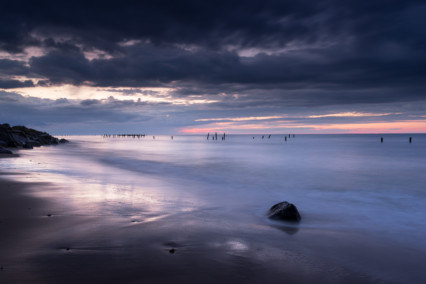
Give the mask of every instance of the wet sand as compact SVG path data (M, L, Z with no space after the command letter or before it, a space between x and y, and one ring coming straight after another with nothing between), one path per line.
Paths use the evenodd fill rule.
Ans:
M64 182L40 182L32 178L36 174L8 170L0 173L0 283L248 283L421 283L425 275L423 267L426 257L423 251L399 245L385 238L375 239L362 233L335 229L313 228L302 226L287 226L266 220L266 216L258 216L237 210L227 211L219 204L214 208L199 206L187 212L173 210L173 199L163 212L149 210L149 202L143 200L132 205L133 196L126 202L120 203L120 196L127 193L118 191L113 199L109 197L110 191L102 189L93 190L97 194L105 194L100 198L95 198L90 202L85 202L87 196L82 194L91 190L91 185L79 180L71 186ZM31 165L44 166L34 160Z
M205 229L193 228L187 224L176 224L173 217L151 222L131 219L127 216L119 217L54 214L59 211L64 212L63 204L55 204L52 200L35 197L33 193L38 191L57 190L54 185L46 183L25 183L12 181L3 177L0 180L0 229L0 283L196 283L233 283L237 282L252 283L271 283L276 281L290 283L366 283L375 282L370 277L336 266L331 266L326 263L314 263L312 258L287 250L276 250L261 243L255 234L242 242L243 236L235 237L236 241L225 230L217 232L211 230L207 223ZM193 218L200 218L195 211Z

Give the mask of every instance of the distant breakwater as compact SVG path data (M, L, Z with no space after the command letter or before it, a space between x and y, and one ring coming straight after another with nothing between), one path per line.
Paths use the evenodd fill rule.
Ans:
M102 134L101 136L104 138L130 138L137 139L149 137L145 134ZM218 140L218 133L216 132L213 134L207 133L206 138L207 140L211 140L213 141ZM272 134L267 134L269 135L260 135L259 138L264 139L266 138L269 139L271 138ZM287 141L287 137L290 138L292 137L295 138L295 134L288 134L288 136L286 135L285 134L284 139L285 143ZM220 136L222 141L226 140L227 135L225 132L221 135ZM171 140L174 140L174 135L170 136ZM252 139L256 139L256 136L253 136ZM155 136L152 136L152 139L155 139Z
M144 134L103 134L102 137L107 138L145 138L146 135Z

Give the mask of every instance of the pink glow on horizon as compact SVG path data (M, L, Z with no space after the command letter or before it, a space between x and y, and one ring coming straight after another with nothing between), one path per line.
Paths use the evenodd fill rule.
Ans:
M368 123L342 124L318 125L309 125L316 130L347 130L345 133L403 133L426 133L426 120L413 120L411 121L382 122Z
M205 128L185 128L179 132L194 134L212 132L221 132L250 133L267 130L272 133L281 133L296 130L304 129L304 133L322 133L326 134L339 133L357 134L388 133L426 133L426 120L411 120L407 121L384 122L358 123L326 124L305 124L286 121L279 121L264 123L252 124L242 124L231 122L212 123L205 125ZM251 130L255 132L246 132Z
M216 132L214 131L218 132L218 130L213 128L187 128L189 129L184 129L180 130L180 132L184 133L199 134L201 133Z

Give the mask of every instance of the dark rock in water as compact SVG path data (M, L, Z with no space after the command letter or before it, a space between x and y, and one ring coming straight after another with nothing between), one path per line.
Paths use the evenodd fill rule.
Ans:
M285 201L279 203L272 206L268 212L268 216L270 219L288 221L298 222L302 219L295 205Z
M69 141L63 138L59 140L59 143L68 143Z
M175 249L173 248L169 250L170 255L171 254L174 254L175 253Z
M0 147L0 154L13 154L11 151L2 147Z

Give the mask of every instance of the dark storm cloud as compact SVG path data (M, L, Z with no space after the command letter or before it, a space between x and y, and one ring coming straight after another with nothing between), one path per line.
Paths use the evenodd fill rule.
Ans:
M343 36L354 36L366 40L361 42L368 43L374 37L373 45L377 40L400 39L407 41L423 41L415 35L421 34L421 26L424 22L422 1L398 1L394 0L364 1L313 1L309 0L277 1L184 1L159 0L138 2L132 1L109 2L101 1L75 1L71 2L45 1L41 2L27 1L10 1L3 3L0 14L2 23L0 33L1 47L6 50L17 51L29 45L42 45L44 40L39 37L71 37L74 41L105 50L113 50L118 48L117 43L126 39L145 39L158 44L192 44L222 49L224 44L248 46L282 46L295 40L313 43L328 36L331 41Z
M1 80L0 78L0 89L7 89L16 88L29 87L33 87L34 85L32 81L30 80L21 81L15 80Z
M17 75L28 75L29 73L29 68L22 62L16 60L0 59L0 74Z
M0 49L12 54L22 52L28 47L41 47L47 54L29 59L28 66L20 62L5 61L0 63L4 88L21 84L14 81L13 75L30 75L46 78L38 85L63 84L86 85L108 87L147 87L160 86L177 88L173 96L197 95L202 96L216 96L222 100L217 106L241 103L245 106L260 104L279 105L302 105L363 103L368 101L374 103L426 99L426 46L425 21L426 5L423 1L344 1L340 0L316 1L293 1L156 1L137 3L124 1L111 3L102 1L78 2L45 1L41 3L30 1L10 1L4 4L0 12ZM240 93L240 98L218 97L222 93L229 94ZM87 56L88 52L100 55L91 61Z
M139 2L131 1L112 2L98 1L77 1L69 2L45 1L38 3L31 1L11 1L2 5L2 11L0 15L4 24L0 32L3 50L18 51L29 44L35 44L41 41L33 34L37 32L46 35L69 35L92 46L108 50L118 48L113 44L126 39L148 39L156 43L179 43L209 45L220 47L223 42L235 44L254 45L260 42L274 44L278 41L270 37L285 32L286 36L281 38L279 42L286 42L301 36L308 38L312 37L306 20L320 13L323 9L322 4L312 1L183 1L159 1ZM300 19L283 26L282 22L285 18L294 19Z
M22 62L16 60L0 59L0 89L18 88L23 87L33 87L34 85L31 80L17 80L13 78L16 76L25 76L30 75L29 68Z
M128 48L126 56L110 59L88 60L80 53L53 52L41 57L30 59L31 72L50 78L50 82L55 84L64 83L81 84L87 80L98 86L131 86L135 87L180 85L184 82L191 82L195 85L200 84L207 89L209 84L220 85L222 91L230 92L234 89L280 89L284 90L314 88L331 90L364 89L390 87L403 88L417 86L424 87L423 80L426 74L426 65L418 65L418 59L426 61L426 58L384 60L370 55L358 55L348 59L347 52L325 52L318 49L315 53L317 58L311 59L306 51L297 51L276 55L261 54L248 58L241 58L234 52L221 52L205 50L189 51L171 47L155 47L149 43Z
M47 77L52 84L67 83L78 85L87 80L87 78L92 77L90 63L83 55L79 53L53 52L41 57L33 57L30 61L32 71L43 76Z
M53 83L67 83L80 84L86 81L91 81L97 86L161 86L176 81L192 81L196 82L221 81L234 81L232 70L238 72L241 67L238 56L234 53L228 52L218 52L205 50L193 52L171 47L156 47L151 44L143 44L126 48L126 55L111 59L101 59L89 61L82 53L71 53L55 51L41 57L33 57L30 61L31 71L46 77Z

